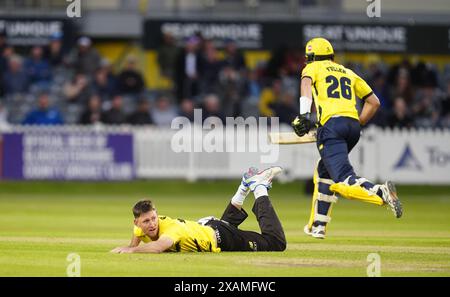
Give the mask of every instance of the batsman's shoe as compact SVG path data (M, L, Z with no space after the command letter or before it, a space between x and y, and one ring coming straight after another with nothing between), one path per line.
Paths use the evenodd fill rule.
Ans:
M389 181L387 181L387 182L379 187L381 189L382 193L382 198L385 204L387 204L397 218L401 217L403 213L403 208L401 203L397 195L397 191L395 186L393 182Z
M379 197L374 191L370 191L364 188L358 184L349 185L347 181L336 183L330 185L330 190L341 195L343 197L349 199L353 199L363 201L369 203L375 204L380 206L384 204L383 198Z
M310 229L308 224L304 226L304 233L315 238L320 239L324 239L325 237L326 231L326 227L322 225L316 226L312 226Z
M282 168L278 166L274 166L266 169L246 179L244 182L249 188L252 192L257 188L255 187L262 185L269 189L272 187L272 179L280 173L281 173L282 169Z
M307 224L305 225L303 230L306 235L310 236L312 235L312 231L310 227L309 228L309 224Z
M311 236L318 239L324 239L325 237L326 227L322 225L320 225L316 227L314 225L312 228Z

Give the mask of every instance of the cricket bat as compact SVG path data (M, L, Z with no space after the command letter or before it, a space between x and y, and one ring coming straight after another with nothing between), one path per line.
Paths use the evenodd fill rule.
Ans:
M307 134L301 137L300 137L293 132L275 132L269 133L269 139L272 144L294 144L311 143L316 142L316 131L314 130L312 131L311 131Z

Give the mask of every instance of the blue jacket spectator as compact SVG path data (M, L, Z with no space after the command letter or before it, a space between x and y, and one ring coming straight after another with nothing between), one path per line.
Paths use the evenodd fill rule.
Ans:
M95 73L94 80L92 83L92 88L94 92L100 96L102 100L109 100L118 93L117 90L115 77L108 73L108 69L105 67L103 67L98 69Z
M14 53L14 51L13 47L9 46L6 46L0 53L0 74L2 74L6 72L9 68L8 62L9 62L10 57L12 57Z
M56 109L50 107L48 94L44 93L39 96L38 101L38 108L30 112L25 118L22 124L27 125L59 125L63 124L63 120L60 112Z
M50 39L50 43L44 48L44 59L47 60L52 67L57 67L63 64L64 54L63 43L63 39L62 41L63 36L61 32L56 32L51 35Z
M29 77L31 83L44 84L49 84L52 78L50 65L47 61L42 58L43 54L42 48L38 46L32 47L32 49L30 58L26 60L24 67L26 72Z
M231 39L227 39L229 40L226 40L225 49L225 60L224 60L226 65L231 67L235 70L238 71L242 70L246 68L245 60L243 54L238 50L237 45L235 41Z

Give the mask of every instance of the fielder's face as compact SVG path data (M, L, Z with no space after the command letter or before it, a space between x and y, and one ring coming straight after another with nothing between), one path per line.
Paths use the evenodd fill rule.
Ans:
M142 214L135 220L135 224L142 229L144 233L152 239L157 238L158 233L159 229L159 223L158 216L156 210L152 210L150 211Z

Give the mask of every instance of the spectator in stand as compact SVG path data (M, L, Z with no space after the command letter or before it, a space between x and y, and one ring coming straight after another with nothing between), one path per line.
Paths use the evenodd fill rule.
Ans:
M201 92L205 94L210 93L217 93L218 89L219 75L224 64L219 58L218 52L213 43L209 41L205 41L204 54L204 69L203 73L202 82Z
M274 111L273 111L271 106L272 106L281 98L282 94L282 86L281 81L279 79L272 81L272 85L271 88L264 88L261 94L261 99L259 104L259 108L261 116L267 117L271 117L275 115Z
M186 99L183 99L180 105L180 110L179 115L182 117L186 117L190 122L194 122L194 101L188 98L184 98Z
M209 94L204 97L202 108L203 108L202 113L203 121L208 118L211 117L215 117L219 118L222 122L224 125L225 123L225 115L222 111L219 97L217 95L213 94Z
M9 66L9 60L14 54L14 48L11 46L6 46L0 53L0 74L2 74L6 72L8 70Z
M297 49L292 48L290 49L289 49L285 56L283 67L285 70L288 76L295 78L297 78L298 74L301 73L302 68L305 63L305 59L304 55L301 50L297 48Z
M5 46L0 52L0 97L2 97L5 95L4 82L5 73L8 71L10 58L13 56L14 52L14 48L10 46Z
M172 104L170 99L166 96L160 96L156 101L155 108L151 108L151 116L155 124L160 127L170 127L173 119L178 116L177 110L176 109Z
M400 68L397 73L397 75L395 78L395 83L392 87L390 93L390 98L391 98L403 97L407 104L412 104L413 100L414 100L413 91L410 78L409 70L405 68Z
M266 67L265 72L266 77L270 79L274 79L278 78L279 70L283 67L285 59L286 54L288 50L288 49L284 44L273 50L269 60ZM303 65L303 62L302 64L299 65Z
M393 109L393 111L389 117L388 119L388 123L389 127L394 128L394 127L403 128L411 128L413 125L413 120L410 115L405 101L402 97L399 97L394 100Z
M117 90L114 77L110 77L108 72L108 68L106 67L100 67L95 73L94 80L92 84L92 90L101 97L103 101L110 100L117 92Z
M181 101L185 97L193 98L200 94L200 85L203 72L204 63L203 58L199 51L199 41L198 37L193 36L186 41L185 48L177 57L175 75L176 92L177 100Z
M136 64L137 62L136 57L130 55L127 57L125 66L121 73L118 76L119 90L121 94L136 96L140 95L145 89L145 85L143 77L140 71L137 70Z
M107 75L108 83L111 86L115 88L115 92L119 91L118 90L118 85L117 76L114 71L112 63L106 58L103 58L101 61L100 65L101 69L105 70Z
M123 101L122 96L118 95L114 96L111 102L111 108L107 111L103 113L101 117L101 121L106 124L113 125L118 125L126 123L126 117L124 112L123 111Z
M247 72L247 77L244 88L244 92L245 96L244 100L241 104L242 116L245 117L253 116L254 117L259 117L259 111L258 106L260 99L262 91L262 87L258 75L258 70L254 69Z
M150 105L147 99L140 99L138 103L138 105L137 110L128 117L127 122L131 124L132 125L149 125L153 124L153 121L150 115Z
M0 33L0 54L4 52L3 51L8 47L7 41L7 37L5 32L3 31L1 32Z
M59 125L63 124L63 120L61 114L57 109L50 107L49 94L43 91L38 97L38 107L27 114L23 122L24 125Z
M198 39L198 49L200 52L200 54L204 55L205 49L205 48L207 45L207 41L203 35L203 33L201 31L197 30L194 34L193 36Z
M65 83L63 89L63 93L69 103L86 104L90 97L92 92L89 86L88 78L85 74L79 73L74 76L74 78L70 81Z
M240 51L238 50L237 45L235 41L231 39L227 39L225 43L225 57L224 61L226 65L231 67L232 68L236 71L238 71L245 70L246 66L244 57Z
M197 33L195 36L199 38L199 45L198 50L200 54L205 59L206 59L208 54L207 53L212 51L213 50L217 50L216 46L213 40L204 38L201 33Z
M61 32L56 32L51 35L49 44L44 48L44 58L48 61L52 68L53 67L57 67L62 65L64 61L64 53L63 48L62 37L63 37Z
M3 85L4 91L6 95L20 94L24 94L28 91L29 83L29 79L26 73L23 69L22 64L22 59L18 56L14 55L9 60L9 69L4 73L3 78Z
M2 102L0 100L0 128L8 125L8 110L4 107Z
M281 87L285 93L286 92L287 92L294 95L299 93L300 83L299 85L299 80L297 77L291 76L289 75L288 70L284 67L280 69L279 74L279 78L281 81Z
M369 123L369 124L373 124L384 127L388 124L387 122L390 112L392 105L391 101L389 100L387 84L386 83L386 78L381 71L377 70L373 75L371 79L371 85L374 93L376 94L380 101L381 106L375 115ZM361 103L363 102L358 102Z
M77 42L77 47L69 54L68 59L68 64L74 68L75 72L84 74L88 76L88 77L92 77L97 69L100 67L101 58L97 51L92 47L92 40L88 37L80 37Z
M392 65L389 70L387 76L387 80L389 85L393 85L396 84L399 74L399 72L403 72L407 73L409 78L411 71L412 67L410 62L405 57L405 59L400 62L400 63Z
M446 91L443 97L442 104L442 115L441 113L442 121L442 125L445 127L450 128L450 79L448 79L446 85Z
M100 123L101 119L101 99L99 95L95 94L93 94L90 98L87 105L86 109L82 114L80 118L79 123L85 125L90 125Z
M34 46L31 50L31 54L29 58L25 61L24 68L28 76L29 80L32 85L35 85L41 89L48 89L52 78L52 74L51 69L49 64L43 57L43 51L42 47L38 46Z
M437 84L438 78L437 80L437 75L432 66L430 63L429 63L420 62L415 65L411 71L411 80L412 84L419 87L423 87L430 84L436 86Z
M220 98L223 98L222 105L223 112L225 116L235 117L241 114L241 98L243 98L245 93L245 81L243 78L244 73L236 70L229 66L225 66L222 70L219 76L219 92Z
M248 72L247 77L246 84L247 92L246 94L250 101L258 102L261 95L262 89L261 83L259 78L258 76L258 72L256 69Z
M296 96L293 94L288 92L284 92L281 97L279 101L275 102L275 103L272 108L275 114L279 119L279 124L283 123L289 125L290 125L295 118L298 114L298 112L299 108L296 102Z
M441 110L441 103L443 95L435 86L433 80L428 82L424 82L425 86L419 89L416 93L414 102L413 107L413 111L414 115L415 125L419 127L425 127L434 128L438 127L440 118Z
M163 36L163 42L162 46L158 50L158 61L160 68L161 73L164 77L172 79L174 78L174 73L176 62L177 57L179 50L176 44L175 38L169 33L165 33Z
M389 109L391 107L391 103L388 98L389 98L388 93L386 81L386 78L381 71L377 71L373 76L371 80L372 80L372 88L375 94L376 94L380 101L381 107L385 109Z

